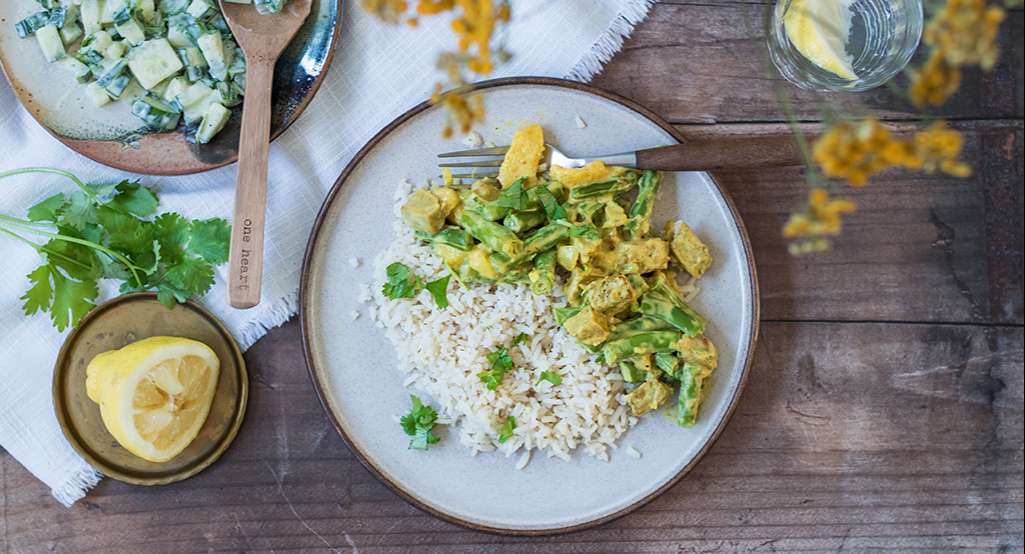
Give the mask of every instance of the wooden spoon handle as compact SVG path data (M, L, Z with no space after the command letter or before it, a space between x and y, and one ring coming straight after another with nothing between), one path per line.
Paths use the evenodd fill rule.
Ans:
M247 59L246 82L246 92L243 108L235 197L234 215L230 245L228 294L229 302L233 307L242 309L254 307L260 302L263 259L264 227L266 203L271 110L271 93L273 80L274 60L257 59Z
M669 171L713 170L770 167L798 166L804 163L798 144L792 134L786 133L766 136L715 138L638 151L636 155L638 168ZM810 143L815 137L808 137Z

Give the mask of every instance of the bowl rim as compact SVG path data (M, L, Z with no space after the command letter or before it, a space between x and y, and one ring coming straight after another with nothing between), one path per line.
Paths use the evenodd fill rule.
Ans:
M180 176L200 174L236 163L238 159L238 153L218 162L206 164L199 161L193 166L181 169L161 170L153 170L133 164L120 162L115 159L107 159L94 153L94 145L114 144L121 148L119 141L109 140L76 139L62 135L49 127L40 117L36 110L31 109L23 97L28 92L23 89L9 72L0 55L0 71L4 76L21 105L44 130L59 142L76 153L104 166L123 171L152 176ZM324 62L324 69L314 81L309 93L296 103L291 117L278 129L272 129L269 140L271 144L296 122L319 92L331 67L337 47L344 17L343 0L333 0L336 6L336 15L329 47ZM174 139L182 134L176 130L170 132L142 134L139 142Z
M736 388L728 402L726 413L696 455L675 475L649 494L614 512L592 520L567 526L537 529L527 529L496 527L466 520L438 509L403 488L401 484L386 477L355 444L343 429L336 415L327 404L326 395L314 366L311 344L310 299L310 278L313 260L320 233L340 189L370 151L397 128L434 105L429 99L411 108L384 127L360 149L343 170L328 193L317 215L305 250L301 272L298 309L303 354L309 376L322 406L335 429L357 459L377 479L406 501L421 510L445 521L473 530L508 536L547 536L589 529L622 517L644 506L674 486L700 462L719 438L735 412L749 379L760 327L760 293L753 253L748 233L738 210L727 192L712 174L708 175L725 202L737 227L747 264L752 293L750 301L752 315L742 372ZM679 142L686 142L682 133L655 113L635 101L581 82L549 77L524 76L493 79L475 83L475 91L522 85L557 87L593 94L621 105L654 123Z

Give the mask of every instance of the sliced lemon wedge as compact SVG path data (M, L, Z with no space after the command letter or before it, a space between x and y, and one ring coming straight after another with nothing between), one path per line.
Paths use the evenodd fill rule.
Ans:
M101 353L92 359L86 368L86 391L89 398L98 404L104 424L121 446L136 456L152 462L166 462L181 453L198 435L208 415L217 386L220 362L213 350L203 343L185 338L158 336L137 341L117 350Z
M800 53L813 63L845 80L853 81L859 78L854 71L850 55L846 51L846 44L851 27L851 0L791 0L789 7L784 16L784 27L787 37Z

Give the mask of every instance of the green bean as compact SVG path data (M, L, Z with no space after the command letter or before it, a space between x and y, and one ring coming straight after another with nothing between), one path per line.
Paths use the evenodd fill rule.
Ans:
M643 237L650 228L650 220L656 195L661 181L661 174L653 171L645 171L638 183L638 195L628 214L630 219L623 228L627 241Z
M541 295L549 294L554 286L556 263L556 253L555 249L551 249L539 254L534 260L535 268L529 272L530 287L532 292Z
M638 368L634 362L630 360L624 360L619 363L620 372L624 380L629 383L635 383L644 381L646 377L646 372Z
M687 335L693 337L703 334L705 325L705 319L686 304L666 280L665 274L659 274L651 289L640 298L639 312L650 317L660 319L667 322Z
M471 211L483 217L489 221L498 221L503 219L510 211L508 208L500 206L490 202L486 202L474 195L470 195L468 198L464 199L463 203L464 211Z
M635 355L669 351L674 350L677 342L680 337L680 333L673 331L656 331L645 333L641 333L621 339L606 342L603 347L604 356L607 363L614 364L624 359Z
M582 304L581 306L575 306L557 307L553 310L556 321L560 325L564 325L565 321L578 314L583 308Z
M544 223L546 219L546 213L540 210L510 212L503 220L503 225L518 234L538 226Z
M671 330L671 326L662 320L643 316L618 323L612 330L609 340L616 340L642 333L654 331Z
M703 387L703 381L700 376L701 368L685 364L681 372L678 405L677 424L682 427L692 427L696 423L702 399Z
M450 226L434 234L427 233L420 231L416 231L416 236L421 239L432 244L442 244L464 251L469 251L473 245L472 237L465 231L457 227Z
M488 220L484 216L469 210L463 210L459 216L459 223L469 233L494 252L502 254L510 258L515 258L523 251L524 243L508 228Z
M557 224L549 224L537 230L523 241L523 248L520 258L528 258L556 246L561 242L569 238L569 231L565 226Z
M630 180L622 179L617 179L610 181L595 183L574 188L570 190L570 201L577 201L587 198L604 195L613 195L628 191L635 185Z
M666 375L675 379L679 379L679 371L680 359L674 353L668 352L657 352L654 356L656 366L663 371Z
M559 203L555 196L546 185L541 184L528 190L528 197L541 205L549 221L552 222L559 220L566 219L567 215L566 211Z

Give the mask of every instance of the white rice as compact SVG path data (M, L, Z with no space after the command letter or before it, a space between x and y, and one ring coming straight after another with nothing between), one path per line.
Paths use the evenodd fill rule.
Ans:
M621 375L598 363L553 319L552 307L566 304L560 287L550 296L534 295L526 286L500 285L465 287L451 279L447 295L450 306L444 310L437 308L428 292L422 291L413 299L389 300L380 292L387 264L402 262L428 281L448 273L429 247L420 243L401 221L399 207L412 188L407 182L396 195L395 218L396 240L376 257L369 315L384 330L397 352L400 370L408 374L403 385L425 392L439 411L439 422L458 426L460 440L472 454L498 450L508 456L523 449L516 466L519 470L528 465L533 448L567 461L576 448L605 461L618 438L638 420L628 413ZM515 365L495 392L487 389L477 374L491 367L485 356L503 346L508 348ZM513 436L504 443L498 441L500 425L511 415L517 423ZM556 371L563 379L558 387L540 379L541 371ZM512 347L512 341L523 332L531 339Z

